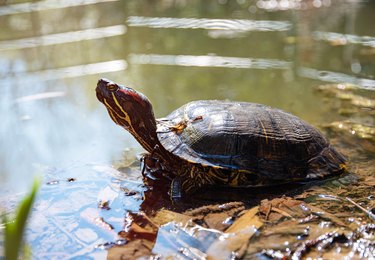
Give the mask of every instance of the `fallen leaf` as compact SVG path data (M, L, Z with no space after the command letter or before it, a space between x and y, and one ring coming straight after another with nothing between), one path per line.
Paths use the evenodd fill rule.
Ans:
M158 211L154 217L152 217L152 221L157 225L160 226L173 221L180 223L183 225L185 225L188 221L192 219L192 217L187 215L163 209L159 211Z
M263 223L258 216L259 208L255 207L247 211L228 228L225 232L225 234L216 241L208 248L207 252L207 259L231 259L235 253L235 257L240 257L244 254L247 247L250 239L257 231L263 224Z
M148 259L152 255L151 251L154 244L153 242L147 240L141 239L137 240L131 241L130 242L122 246L118 246L110 248L108 251L107 260L115 260L119 259L124 260L129 260L142 258Z

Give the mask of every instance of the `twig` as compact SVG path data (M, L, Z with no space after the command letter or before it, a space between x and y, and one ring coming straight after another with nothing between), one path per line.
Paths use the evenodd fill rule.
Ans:
M375 213L374 215L371 211L364 208L357 203L353 201L353 200L348 197L346 197L346 201L347 200L361 210L367 214L370 219L375 220Z

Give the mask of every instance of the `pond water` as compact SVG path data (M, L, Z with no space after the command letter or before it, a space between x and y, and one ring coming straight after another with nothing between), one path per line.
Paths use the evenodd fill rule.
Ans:
M331 136L337 148L352 155L352 146L358 150L350 159L354 169L358 159L370 166L374 164L375 30L375 1L305 0L249 0L187 1L183 0L139 1L96 0L64 1L43 0L34 2L16 1L4 1L0 7L0 75L1 79L0 112L0 193L2 208L13 209L17 201L29 188L34 176L42 176L44 184L39 192L27 234L35 258L105 257L107 252L94 247L99 244L117 239L117 232L122 229L123 217L130 211L148 210L154 206L142 204L142 196L146 189L139 178L139 168L127 167L143 151L130 134L114 124L103 106L96 100L95 89L97 80L102 77L131 86L148 96L152 103L157 117L161 117L191 100L208 99L225 99L260 103L283 109L304 119ZM110 200L112 211L104 212L96 207L99 200ZM128 196L127 190L135 191L135 196ZM371 168L365 172L373 176L374 172ZM108 228L105 223L111 223L113 229ZM99 222L101 216L107 222Z

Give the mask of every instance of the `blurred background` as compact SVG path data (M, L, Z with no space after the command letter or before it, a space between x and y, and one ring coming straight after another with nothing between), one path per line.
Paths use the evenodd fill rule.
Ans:
M366 98L375 90L375 1L335 0L219 0L215 1L181 0L142 1L136 0L83 0L1 1L0 5L0 196L9 196L27 190L35 174L42 174L46 180L60 178L67 169L77 169L78 165L101 164L110 166L115 160L121 160L128 149L143 151L129 134L112 122L103 106L97 101L94 90L98 79L104 77L132 87L144 93L151 100L157 117L161 117L189 101L201 99L226 99L262 103L289 111L318 127L343 117L331 105L338 101L317 95L315 89L321 84L340 83L356 84ZM77 178L96 178L89 172L77 170L72 175ZM367 123L374 125L373 118L367 116Z

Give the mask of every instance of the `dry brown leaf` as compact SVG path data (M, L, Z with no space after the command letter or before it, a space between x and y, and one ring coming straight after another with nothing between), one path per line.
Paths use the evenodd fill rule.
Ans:
M151 252L154 243L150 241L141 239L139 240L135 240L128 243L122 246L110 248L108 251L107 260L118 260L116 259L127 260L138 259L142 257L147 257L147 259L152 255Z
M188 221L192 219L191 217L186 215L171 211L164 209L159 210L153 218L152 216L152 220L156 225L160 226L173 221L179 223L186 224Z
M285 217L292 218L298 218L307 216L303 210L302 211L301 205L305 202L286 197L276 198L272 200L262 200L260 205L259 210L262 215L267 221L276 222L280 220Z
M366 177L364 182L362 183L367 186L375 187L375 177L371 176L367 176L369 177Z
M184 214L191 216L194 222L207 228L223 231L229 226L231 221L242 212L245 208L244 203L240 202L232 202L223 204L205 206L192 210L186 211Z
M128 212L128 213L125 219L125 225L124 230L119 232L119 236L120 236L128 240L145 239L153 242L156 238L159 226L156 224L148 217L143 213L136 213Z
M236 233L249 226L253 226L257 228L260 228L263 224L263 223L259 218L257 215L259 211L259 207L253 207L253 208L247 211L229 227L225 232L226 233Z
M323 219L328 220L336 224L336 225L343 226L347 226L343 221L334 215L330 213L325 211L318 207L310 205L308 205L308 207L314 215L316 215Z
M220 239L213 243L206 252L209 259L230 259L232 252L236 253L236 256L239 257L244 253L247 247L248 243L250 239L263 224L263 223L258 216L259 208L255 207L245 212L239 219L238 219L225 231L225 235Z

